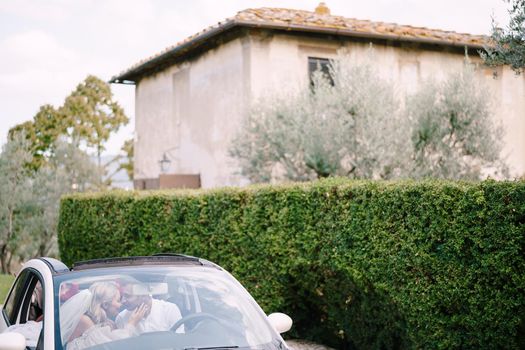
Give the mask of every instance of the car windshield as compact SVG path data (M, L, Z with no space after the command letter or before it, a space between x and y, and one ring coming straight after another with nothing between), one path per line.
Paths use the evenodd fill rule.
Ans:
M278 337L267 321L266 317L252 298L236 280L227 273L214 267L200 266L138 266L134 267L101 268L69 273L55 277L55 301L58 308L59 327L56 332L57 349L71 350L82 349L187 349L212 348L274 348L279 345Z

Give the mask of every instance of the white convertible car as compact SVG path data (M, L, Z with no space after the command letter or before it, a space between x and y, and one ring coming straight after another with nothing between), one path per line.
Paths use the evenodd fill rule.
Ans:
M221 267L203 259L182 255L164 254L146 257L131 257L94 260L75 263L71 269L57 259L41 258L28 261L19 273L3 305L0 320L0 350L22 350L26 349L57 350L77 350L82 349L103 350L147 350L164 349L187 350L235 349L288 350L287 346L279 334L291 329L292 321L286 314L276 313L267 316L240 283Z

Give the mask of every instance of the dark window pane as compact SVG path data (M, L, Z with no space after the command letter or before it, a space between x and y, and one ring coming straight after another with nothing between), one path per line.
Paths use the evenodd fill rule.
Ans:
M20 309L23 298L25 294L25 290L27 285L27 280L30 274L27 269L20 274L16 280L15 285L10 294L4 306L4 310L9 321L11 325L12 324L16 323L17 319L18 313Z
M330 60L325 58L308 57L308 71L311 85L312 83L313 85L313 76L314 72L320 70L323 74L329 81L332 86L334 85L333 77L332 76L330 70Z

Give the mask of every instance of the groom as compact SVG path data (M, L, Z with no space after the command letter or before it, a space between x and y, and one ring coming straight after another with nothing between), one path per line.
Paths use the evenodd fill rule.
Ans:
M121 302L125 309L118 314L116 318L116 324L118 328L124 328L130 316L135 309L143 304L147 306L147 311L145 316L137 325L137 332L142 333L160 331L169 331L175 323L182 317L178 306L172 303L152 298L149 294L147 287L139 283L130 283L124 285L122 289ZM184 333L184 327L182 326L177 329L177 333Z

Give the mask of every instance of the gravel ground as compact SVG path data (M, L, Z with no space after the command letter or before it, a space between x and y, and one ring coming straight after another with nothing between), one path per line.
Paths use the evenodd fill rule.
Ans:
M294 340L286 340L286 344L293 350L333 350L335 349L319 344L315 343L311 341L296 339L292 339Z

